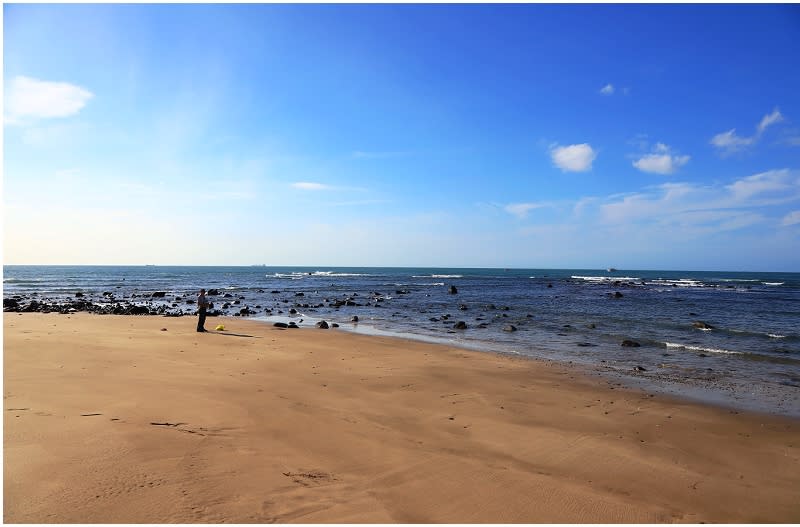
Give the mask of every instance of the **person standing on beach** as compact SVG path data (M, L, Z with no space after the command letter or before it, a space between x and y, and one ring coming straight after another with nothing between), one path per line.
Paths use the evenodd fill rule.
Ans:
M207 298L205 289L201 289L198 295L197 299L198 311L198 315L197 332L206 332L204 325L206 317L206 312L209 305L209 302Z

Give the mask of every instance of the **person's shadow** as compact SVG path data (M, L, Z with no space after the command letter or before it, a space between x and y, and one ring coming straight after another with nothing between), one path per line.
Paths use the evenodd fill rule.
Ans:
M243 334L232 333L228 332L216 331L209 331L209 333L222 336L232 336L236 337L253 338L263 338L259 336L258 336Z

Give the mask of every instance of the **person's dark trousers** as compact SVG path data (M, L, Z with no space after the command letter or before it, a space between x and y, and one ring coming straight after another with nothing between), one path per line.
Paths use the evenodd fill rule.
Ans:
M197 330L198 332L205 331L204 325L206 317L206 309L205 307L201 307L198 311L199 319L198 318Z

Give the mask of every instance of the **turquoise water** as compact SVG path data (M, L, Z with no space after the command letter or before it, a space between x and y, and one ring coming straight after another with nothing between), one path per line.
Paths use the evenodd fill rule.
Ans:
M214 307L232 316L246 305L258 320L303 320L302 326L324 319L350 331L391 334L454 344L480 350L577 363L653 388L743 407L800 416L800 273L752 273L636 270L398 268L280 267L45 266L4 266L4 299L17 295L55 302L65 301L80 292L99 303L113 302L103 292L126 302L149 304L167 303L172 310L192 314L193 307L184 303L201 287L221 290ZM622 347L620 343L628 338L641 344L637 348ZM167 291L165 299L150 299L153 291ZM333 307L335 301L347 299L357 305ZM456 321L466 322L466 330L453 329ZM713 329L694 327L701 320ZM354 314L360 318L357 324L349 322ZM450 286L456 286L458 294L449 294ZM512 324L517 331L504 331Z

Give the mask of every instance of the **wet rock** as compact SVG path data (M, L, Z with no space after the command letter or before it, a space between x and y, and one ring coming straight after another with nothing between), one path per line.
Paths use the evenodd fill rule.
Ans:
M359 317L357 316L353 316L350 321L354 323L357 323L359 321Z
M109 297L113 296L113 293L109 291L106 291L102 293L103 298L104 297Z
M296 329L300 327L296 324L297 323L292 322L291 321L288 325L288 328L291 329Z
M329 324L324 320L323 320L316 323L315 326L320 329L329 329Z
M697 321L693 322L692 326L699 329L714 329L714 326L713 326L702 321Z
M460 304L462 305L459 305L459 310L468 310L468 306L464 304Z
M551 288L553 287L552 283L548 283L547 286L547 288Z
M458 291L456 287L457 286L451 285L449 289L449 294L457 294L458 292Z
M153 292L151 295L152 298L161 298L165 297L166 293L165 291L155 291L157 292Z
M467 325L466 322L462 321L459 321L454 324L454 329L458 329L462 330L467 329Z
M84 293L80 292L76 292L75 295L76 298L79 298L84 297Z
M32 301L20 311L25 312L33 312L37 311L42 307L40 303L34 300L32 300Z
M215 296L220 294L219 290L217 289L209 289L206 294L210 296Z
M149 315L151 310L146 306L139 306L133 305L135 306L129 306L125 314L132 315Z
M295 308L291 308L289 311L290 316L291 315L296 314L298 313L296 309Z
M288 324L283 322L276 322L272 325L275 327L282 328L287 328L288 326Z
M633 369L636 371L641 371L639 372L647 371L647 369L641 366L635 366Z
M626 339L622 341L621 346L624 347L640 347L639 343L635 341Z
M238 299L236 299L233 303L233 304L238 305L242 304L240 303L242 302Z
M18 309L19 305L17 300L12 298L4 298L3 301L3 306L4 310L12 311L13 310Z
M304 297L304 293L302 292L298 292L293 296L298 297Z
M408 294L409 292L409 290L397 290L396 289L395 294L400 295Z
M227 293L222 296L225 298L233 298L233 295L229 293Z
M239 314L243 316L247 316L252 314L254 313L249 307L245 306L245 307L239 310Z
M517 329L514 325L510 324L503 326L503 331L508 332L512 332L517 331Z
M581 342L576 344L579 347L596 347L597 345L592 343L586 342Z
M618 291L615 291L613 295L614 298L622 298L623 296L623 294Z

